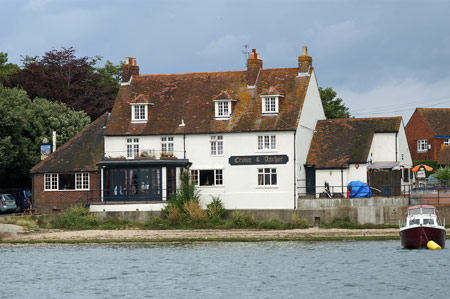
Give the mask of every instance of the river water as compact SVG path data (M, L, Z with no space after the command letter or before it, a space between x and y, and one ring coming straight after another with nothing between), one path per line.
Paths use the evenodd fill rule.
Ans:
M221 242L190 244L75 245L0 246L1 285L0 298L200 298L448 298L450 291L449 281L450 269L450 250L406 250L401 248L400 241L347 241L333 242L324 241L320 242L289 242L231 243Z

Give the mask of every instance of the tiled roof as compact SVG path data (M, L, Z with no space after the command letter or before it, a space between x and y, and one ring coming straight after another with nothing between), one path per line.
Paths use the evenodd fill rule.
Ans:
M438 161L437 164L440 165L450 165L450 146L446 145L442 145L441 148Z
M313 165L317 168L343 168L347 167L349 163L362 163L367 161L374 133L391 132L398 132L401 122L401 117L390 117L388 118L380 118L340 119L324 120L318 121L309 152L306 164Z
M212 99L214 100L234 100L238 97L234 94L234 92L230 90L224 90L219 93L221 94L219 94Z
M31 169L31 173L53 172L88 171L93 171L98 169L96 163L102 159L104 150L103 132L108 118L108 113L105 113L60 147L46 159L42 161Z
M241 71L156 75L134 75L130 85L121 86L104 135L141 135L189 133L236 132L263 131L296 130L310 77L297 77L298 68L285 68L283 69L261 69L255 89L247 89L247 71ZM278 115L262 115L261 98L262 92L273 86L277 90L283 91L284 98L280 103ZM131 123L131 117L130 102L139 95L145 95L154 106L149 106L148 123ZM214 100L219 96L227 96L237 100L229 120L215 120ZM178 126L183 119L185 126ZM224 95L223 91L229 94Z
M417 108L416 110L420 113L429 125L432 130L436 136L450 136L450 108Z

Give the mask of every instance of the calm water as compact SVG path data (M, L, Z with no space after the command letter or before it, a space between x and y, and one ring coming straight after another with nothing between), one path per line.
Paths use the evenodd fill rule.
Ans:
M448 284L450 272L450 248L439 251L423 250L405 250L400 248L400 241L373 242L348 241L344 242L275 242L253 243L215 243L180 245L56 245L34 246L0 246L1 285L0 298L448 298L450 288Z

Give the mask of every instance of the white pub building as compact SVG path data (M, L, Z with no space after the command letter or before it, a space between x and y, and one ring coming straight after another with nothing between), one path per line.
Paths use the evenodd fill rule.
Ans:
M263 64L255 50L250 54L245 71L212 72L162 75L140 75L135 58L127 58L124 67L123 82L104 132L104 159L97 163L100 170L101 206L91 205L91 210L159 210L177 188L181 171L188 169L200 192L202 205L207 205L213 196L219 196L227 209L296 209L298 195L305 192L305 171L304 167L317 121L325 118L311 57L303 46L303 54L298 57L298 68L263 69Z

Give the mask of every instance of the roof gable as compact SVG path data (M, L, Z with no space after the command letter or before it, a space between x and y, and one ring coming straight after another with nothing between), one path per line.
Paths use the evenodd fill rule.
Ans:
M450 136L450 108L417 108L416 110L423 118L428 124L435 136Z
M47 158L39 163L31 169L30 173L55 172L92 171L97 170L96 163L102 159L104 148L104 142L103 133L108 117L108 113L104 113L103 115L83 129L83 130L60 147Z
M315 165L316 168L345 168L351 163L363 163L367 161L374 134L376 133L395 132L399 132L401 121L401 117L391 117L387 118L372 118L350 119L340 119L324 120L318 121L306 162L307 165Z

